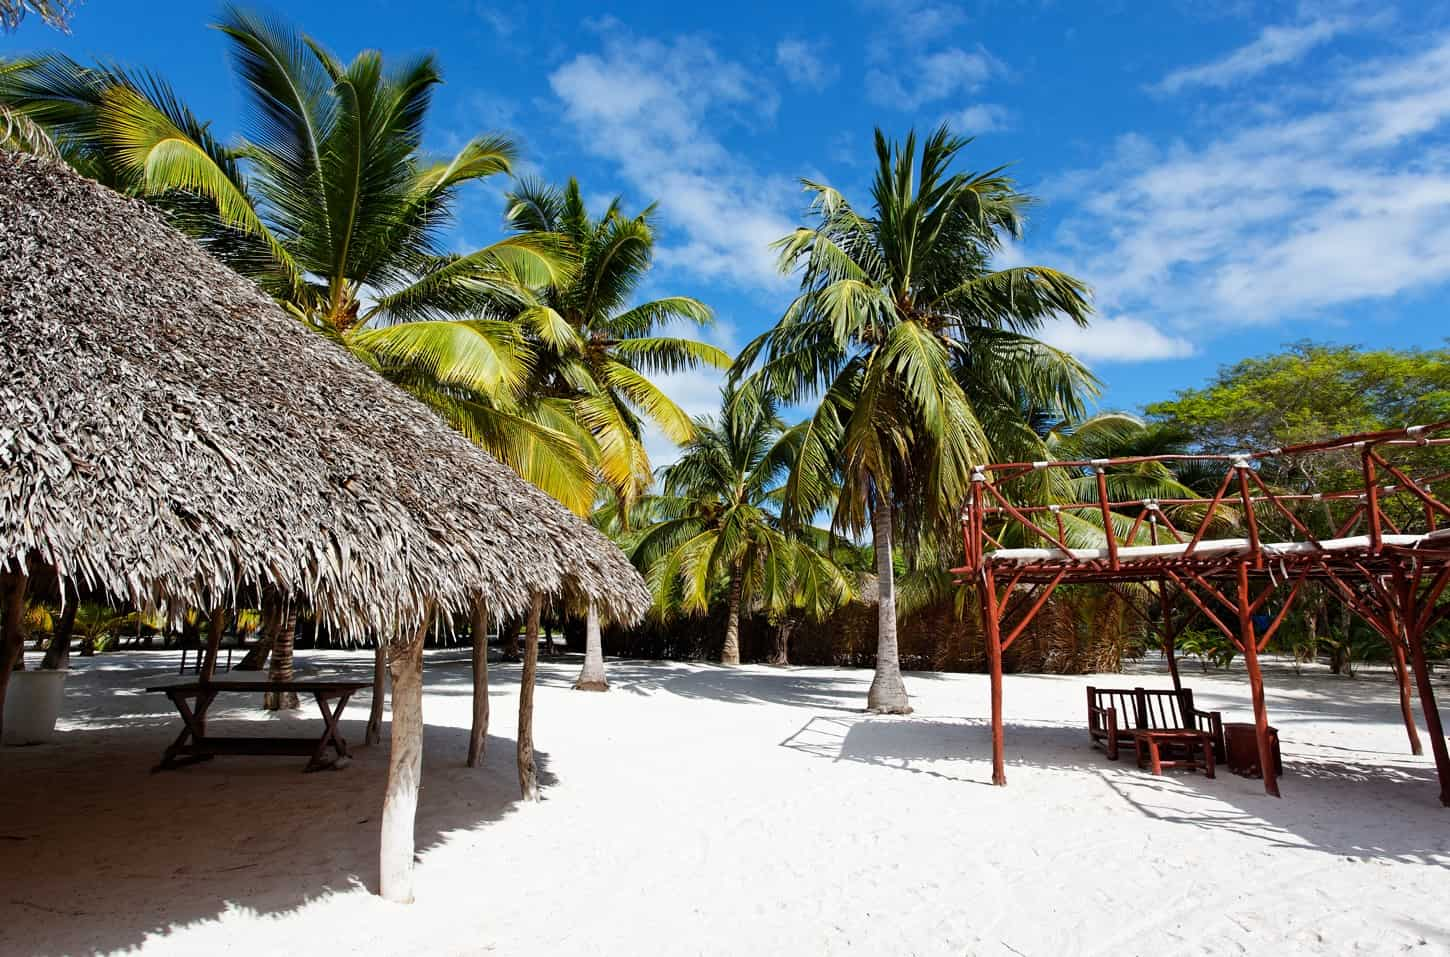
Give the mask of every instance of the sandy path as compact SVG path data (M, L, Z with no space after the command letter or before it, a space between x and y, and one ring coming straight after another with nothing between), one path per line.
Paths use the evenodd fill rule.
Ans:
M566 690L578 663L542 665L536 737L547 775L543 803L519 807L512 763L517 667L497 665L487 768L465 769L469 672L460 652L430 653L425 715L429 725L419 829L418 903L403 909L371 897L385 754L374 747L343 771L302 775L300 759L225 759L163 775L147 773L175 728L165 701L136 690L175 667L170 653L140 653L83 661L68 690L69 715L56 745L0 751L0 953L90 953L134 949L157 953L590 954L1028 954L1449 951L1450 811L1439 807L1430 760L1407 755L1391 682L1382 675L1351 680L1271 673L1269 704L1289 766L1281 802L1262 795L1261 783L1228 775L1151 777L1085 746L1083 685L1124 679L1008 676L1008 789L991 788L983 675L908 675L917 713L905 719L861 715L869 672L611 662L612 692L603 696ZM1249 714L1244 682L1191 674L1198 703L1241 720ZM302 656L317 671L365 674L371 658L320 653ZM348 737L360 741L367 698L349 708ZM229 720L287 721L240 709Z

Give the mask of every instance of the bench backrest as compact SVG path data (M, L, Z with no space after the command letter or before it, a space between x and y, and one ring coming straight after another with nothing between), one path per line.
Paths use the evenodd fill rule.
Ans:
M1092 688L1096 707L1116 709L1119 730L1147 729L1162 730L1193 729L1191 690L1185 689L1181 691L1137 688L1129 689Z

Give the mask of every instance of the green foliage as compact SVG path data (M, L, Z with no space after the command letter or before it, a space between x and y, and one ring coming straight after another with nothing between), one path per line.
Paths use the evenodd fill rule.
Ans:
M724 589L738 584L744 607L773 614L796 613L820 619L854 596L854 576L831 559L830 537L785 523L778 513L779 483L799 449L802 427L786 428L777 413L776 400L753 389L723 389L720 417L697 420L694 436L678 461L662 471L662 493L645 501L654 520L632 540L631 556L643 570L656 596L656 615L703 614Z
M1216 629L1186 629L1177 636L1176 645L1177 651L1181 656L1198 658L1205 673L1211 665L1218 668L1228 668L1238 651L1226 635Z
M635 215L627 214L617 196L597 219L589 213L576 179L561 189L534 181L523 181L509 194L506 219L519 236L556 235L578 267L546 283L540 298L522 317L537 360L530 371L529 394L565 399L604 482L627 504L638 499L651 482L651 468L643 439L643 419L653 422L672 442L691 441L696 431L688 415L653 382L649 376L709 366L727 368L732 359L716 347L693 339L660 334L675 322L704 327L714 320L709 307L694 298L676 295L639 303L634 298L651 266L654 247L653 206Z
M1180 391L1176 398L1147 406L1151 419L1183 428L1195 444L1210 452L1264 449L1323 439L1328 437L1450 419L1450 349L1364 350L1352 346L1324 345L1307 342L1295 343L1280 353L1248 359L1222 369L1207 387Z

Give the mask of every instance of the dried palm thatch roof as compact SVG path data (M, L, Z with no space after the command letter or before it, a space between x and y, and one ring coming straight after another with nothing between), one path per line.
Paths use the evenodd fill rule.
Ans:
M427 600L457 612L481 595L496 613L521 612L533 591L594 599L608 617L631 623L649 606L649 595L639 575L610 541L453 431L427 409L354 359L344 348L304 328L250 283L225 268L149 209L47 160L0 151L0 567L29 559L55 566L63 578L146 607L216 607L247 600L269 584L309 604L322 620L343 631L389 633L418 618Z

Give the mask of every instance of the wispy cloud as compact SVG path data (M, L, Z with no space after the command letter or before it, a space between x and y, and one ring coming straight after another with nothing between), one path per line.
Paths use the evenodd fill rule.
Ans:
M787 39L778 43L776 49L776 61L792 83L819 91L833 83L839 74L839 68L832 62L826 59L824 45L796 39Z
M1005 74L1005 66L980 45L969 49L951 42L954 31L967 21L964 12L956 6L916 0L863 0L862 6L882 25L868 44L869 67L864 78L867 99L878 105L904 111L913 111L925 105L976 92L990 79Z
M1228 87L1277 67L1296 62L1313 50L1362 23L1347 17L1321 17L1298 25L1280 25L1265 27L1254 41L1214 61L1173 71L1167 75L1152 88L1157 92L1171 94L1193 87Z
M989 103L980 103L967 107L948 116L947 121L956 132L967 135L975 135L1008 129L1012 126L1012 114L1005 106Z
M1331 318L1359 303L1421 293L1450 282L1450 148L1445 137L1450 121L1450 33L1425 38L1418 52L1366 61L1312 91L1255 89L1255 112L1198 140L1161 143L1141 135L1124 136L1110 162L1043 187L1050 204L1075 203L1057 234L1055 258L1097 285L1098 302L1108 316L1128 315L1170 335L1199 341L1248 324Z
M722 56L700 37L682 37L667 41L632 35L617 24L603 25L601 52L577 55L550 74L550 83L584 148L614 163L636 191L658 202L664 229L656 260L662 266L756 290L777 290L783 287L769 244L789 231L797 189L789 178L760 173L747 156L730 151L719 137L721 129L754 127L772 121L779 94L751 68Z
M911 58L907 68L878 66L868 70L865 80L868 98L874 103L906 111L914 110L926 104L977 91L990 79L1003 71L1002 64L983 49L969 51L954 46L946 49Z

